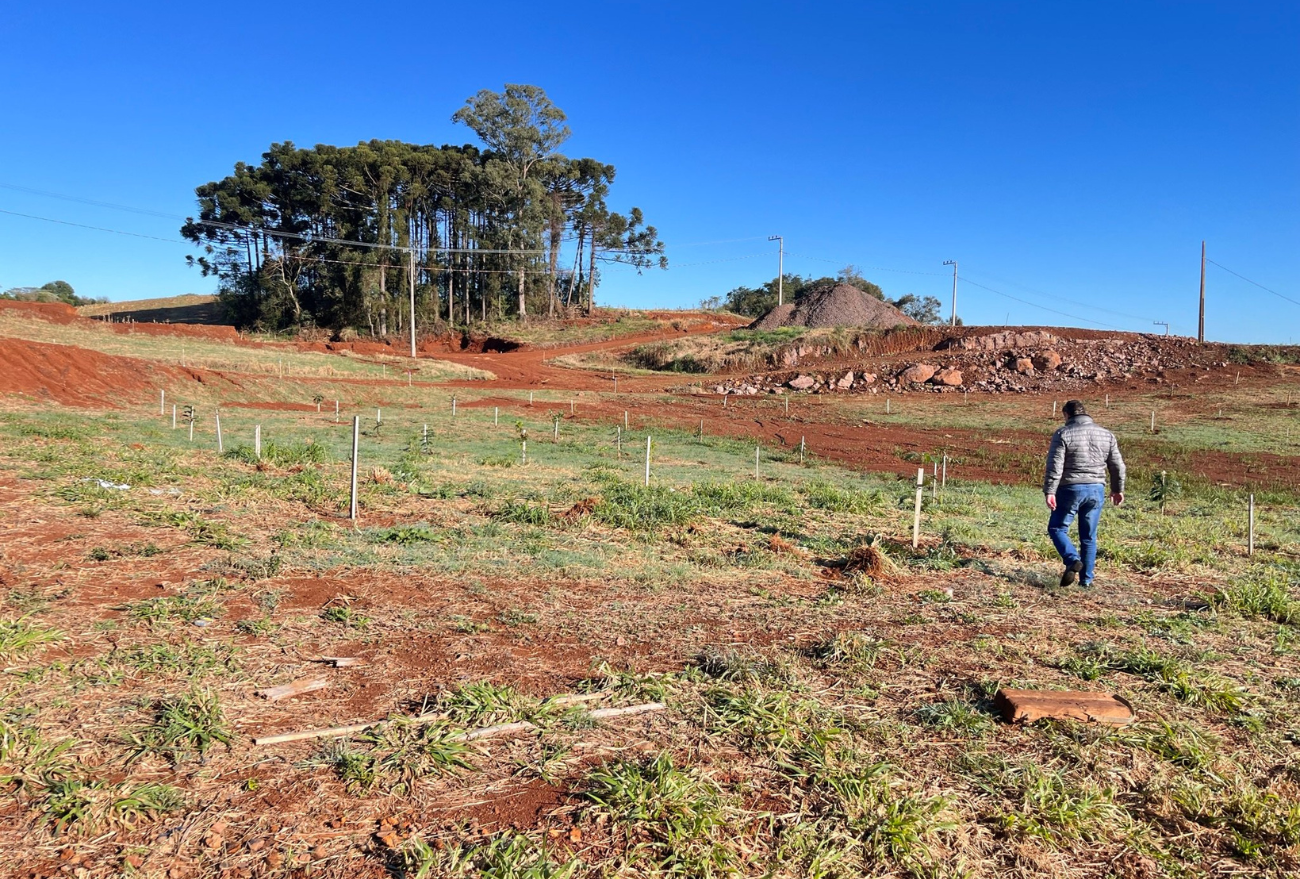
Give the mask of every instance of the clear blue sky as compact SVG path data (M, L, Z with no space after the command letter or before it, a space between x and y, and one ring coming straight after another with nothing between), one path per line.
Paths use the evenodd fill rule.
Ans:
M950 279L942 260L958 259L964 279L1091 322L1054 314L963 282L957 310L968 323L1072 324L1152 331L1152 320L1169 320L1177 333L1195 334L1200 240L1208 239L1210 259L1300 302L1300 4L1290 1L1180 2L742 3L268 4L218 7L184 4L24 4L6 12L4 77L0 79L0 182L178 215L193 213L193 186L228 174L236 161L256 162L270 142L350 144L376 137L440 144L473 140L450 116L475 91L512 82L540 85L568 115L574 135L563 151L616 164L612 208L640 206L668 245L668 272L609 269L598 296L613 305L678 307L775 277L777 251L766 235L785 236L787 271L820 276L854 263L890 294L936 295L949 313ZM0 215L0 288L67 279L81 294L122 299L211 291L212 283L184 265L185 246ZM1212 266L1208 270L1207 337L1235 341L1300 342L1300 308ZM0 188L0 209L174 239L179 222Z

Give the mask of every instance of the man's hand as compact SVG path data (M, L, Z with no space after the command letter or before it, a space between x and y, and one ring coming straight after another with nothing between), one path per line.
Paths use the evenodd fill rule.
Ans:
M1123 492L1115 492L1111 494L1111 499L1114 506L1121 506L1125 497Z
M1057 502L1054 494L1050 494L1045 496L1046 505L1050 510L1055 511L1057 507Z

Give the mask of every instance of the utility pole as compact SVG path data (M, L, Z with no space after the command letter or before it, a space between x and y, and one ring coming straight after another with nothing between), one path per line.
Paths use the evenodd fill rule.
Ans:
M958 267L958 262L955 260L945 260L942 265L951 265L953 269L952 311L950 324L954 327L957 325L957 309L956 305L957 297Z
M413 360L417 357L416 342L415 299L415 255L414 238L412 235L410 251L409 284L410 306L410 355Z
M778 235L768 237L768 241L777 240L779 244L778 279L778 305L783 304L783 237Z
M1205 289L1205 277L1206 247L1204 239L1202 245L1200 275L1200 293L1199 310L1198 333L1198 343L1204 344Z

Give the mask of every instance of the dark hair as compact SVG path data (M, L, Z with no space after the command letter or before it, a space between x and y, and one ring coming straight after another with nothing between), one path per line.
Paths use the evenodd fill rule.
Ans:
M1066 402L1063 408L1064 414L1068 417L1073 417L1087 414L1086 409L1082 401L1078 400L1071 400Z

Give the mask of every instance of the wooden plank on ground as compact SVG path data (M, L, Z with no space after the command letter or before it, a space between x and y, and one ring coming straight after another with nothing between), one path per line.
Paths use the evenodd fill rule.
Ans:
M1003 689L998 692L995 700L1006 722L1030 722L1044 718L1066 719L1122 725L1135 721L1135 712L1125 700L1113 695L1088 691L1064 691Z

